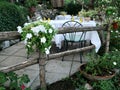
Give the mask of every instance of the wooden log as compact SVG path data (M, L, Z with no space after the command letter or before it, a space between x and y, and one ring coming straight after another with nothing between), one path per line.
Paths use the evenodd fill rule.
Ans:
M7 67L1 68L0 71L5 72L7 72L19 70L24 68L38 63L38 61L39 57L35 57L35 58L31 60L27 60L24 62L22 62L18 64ZM54 59L60 57L67 55L73 54L85 51L90 50L95 48L95 46L93 45L89 46L83 48L79 48L75 49L62 52L48 55L46 58L46 60Z
M6 32L0 32L0 41L8 40L17 39L21 37L21 35L16 31L10 31ZM106 26L102 27L104 26L98 26L96 27L81 27L76 29L76 32L91 31L95 31L106 30ZM58 33L59 34L69 33L74 32L72 28L73 27L69 27L65 28L59 28Z
M39 73L40 83L40 87L41 89L39 90L47 90L47 87L45 77L45 63L46 59L45 54L38 54L40 55L39 62ZM40 53L40 52L39 51L39 53Z
M38 63L38 56L37 58L30 60L26 60L25 62L21 62L21 63L10 66L6 67L0 68L0 71L7 73L7 72L19 70L24 68Z
M16 31L11 31L7 32L0 32L0 41L8 40L17 39L21 37L21 35Z
M109 26L107 31L106 42L105 52L108 53L109 51L110 39L110 33L111 27L111 23L109 23Z
M106 26L97 26L97 27L79 27L79 28L76 28L76 30L75 30L76 32L85 32L85 31L101 31L101 30L106 30ZM71 33L71 32L74 32L74 30L73 31L74 27L64 27L64 28L59 28L59 30L58 30L58 34ZM73 28L73 29L72 29Z
M85 47L82 48L79 48L75 49L62 52L48 55L47 58L47 60L58 58L60 57L69 55L77 53L82 52L93 49L96 47L93 45Z

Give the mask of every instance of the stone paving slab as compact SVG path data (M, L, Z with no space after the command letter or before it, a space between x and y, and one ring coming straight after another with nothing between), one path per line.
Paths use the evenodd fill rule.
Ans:
M68 55L70 56L65 56L64 61L60 61L63 59L61 58L57 58L52 60L46 61L46 67L45 65L46 73L46 81L49 85L50 84L57 81L67 77L69 76L70 69L71 67L71 63L73 62L71 62L73 55ZM30 55L29 59L26 58L27 56L24 44L22 43L24 42L19 42L21 43L18 43L10 47L5 49L2 51L0 51L0 67L8 66L22 62L30 59L33 58L39 54L36 51L35 53ZM37 64L35 65L33 65L20 70L16 71L15 72L20 75L25 74L27 74L29 77L31 81L27 86L31 86L32 90L36 90L35 89L39 84L40 86L39 73L39 65ZM72 74L77 71L80 65L81 65L79 61L79 55L75 55L71 73Z

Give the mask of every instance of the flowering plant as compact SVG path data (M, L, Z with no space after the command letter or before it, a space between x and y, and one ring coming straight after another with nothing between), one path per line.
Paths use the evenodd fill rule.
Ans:
M48 22L42 21L34 21L36 22L29 23L25 23L23 28L20 26L17 27L19 34L20 32L22 36L22 40L23 39L27 49L28 55L29 53L29 52L33 51L35 46L40 52L48 54L51 52L49 51L51 47L51 42L56 32L52 25L51 26Z
M91 54L88 55L88 61L89 59L88 63L87 63L85 68L84 71L88 73L93 75L98 76L110 75L114 73L114 69L119 69L120 68L119 64L120 64L119 58L120 60L119 56L120 56L118 51L113 52L107 53L106 53L102 56L97 56L95 57Z

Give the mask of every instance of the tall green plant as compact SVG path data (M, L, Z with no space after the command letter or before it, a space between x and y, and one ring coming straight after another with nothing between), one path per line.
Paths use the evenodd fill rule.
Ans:
M27 18L26 20L26 15L21 11L24 9L22 9L16 5L8 2L0 2L0 31L12 31L16 30L16 27L20 25L22 25L26 22Z

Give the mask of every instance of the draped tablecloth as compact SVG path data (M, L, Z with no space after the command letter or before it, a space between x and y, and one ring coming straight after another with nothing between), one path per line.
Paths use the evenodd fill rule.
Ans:
M90 40L93 45L95 45L95 50L97 53L100 48L101 46L101 41L97 31L87 31L86 34L85 40ZM49 23L55 27L55 28L59 30L58 28L62 27L63 23L64 23L69 20L51 20ZM56 36L55 34L54 40L56 44L56 48L57 47L61 48L61 43L64 39L64 38L63 34L57 34ZM91 27L96 26L96 25L95 21L85 21L81 23L83 26L84 27ZM79 20L78 21L79 23Z
M55 20L71 20L71 15L57 15L55 18Z

